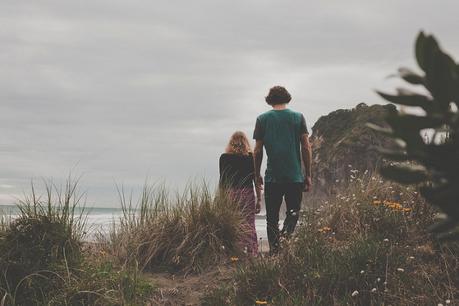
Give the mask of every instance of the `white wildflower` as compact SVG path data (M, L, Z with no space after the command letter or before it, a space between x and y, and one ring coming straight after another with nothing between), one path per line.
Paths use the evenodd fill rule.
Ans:
M373 293L377 292L377 290L378 289L374 288L370 291Z
M359 293L357 290L353 292L352 292L351 296L354 297L358 295Z

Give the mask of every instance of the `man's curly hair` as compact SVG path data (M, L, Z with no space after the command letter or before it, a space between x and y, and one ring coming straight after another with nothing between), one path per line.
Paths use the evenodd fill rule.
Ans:
M279 86L275 86L270 89L270 90L268 94L265 99L268 105L273 105L289 103L291 100L291 96L289 92L284 88L286 87Z

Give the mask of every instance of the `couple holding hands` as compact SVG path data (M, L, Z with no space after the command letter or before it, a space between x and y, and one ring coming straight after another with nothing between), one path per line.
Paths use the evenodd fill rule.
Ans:
M261 208L261 193L264 188L264 201L266 210L267 230L270 254L276 254L279 250L279 241L281 236L287 237L292 234L298 221L302 198L302 193L311 190L311 149L305 119L303 115L288 108L291 96L285 88L277 85L270 90L265 102L273 108L257 117L253 137L256 142L253 152L249 141L244 133L239 131L232 135L225 151L221 156L219 164L220 174L220 185L228 190L230 196L242 211L251 230L246 243L248 254L256 256L258 252L258 245L255 224L255 214L259 213ZM287 210L282 230L279 230L279 213L281 204L285 200ZM263 147L267 155L267 166L264 181L260 173L263 156ZM304 175L302 168L304 164Z

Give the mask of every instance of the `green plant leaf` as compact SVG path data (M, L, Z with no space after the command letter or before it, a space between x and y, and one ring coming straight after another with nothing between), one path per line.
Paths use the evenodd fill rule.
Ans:
M377 125L373 123L367 122L365 125L369 128L375 131L383 134L389 136L393 136L393 132L392 129L388 128L385 128Z
M439 234L437 237L438 240L442 242L455 241L459 240L459 230L455 230L457 231L448 232Z
M453 182L450 182L438 187L434 187L426 186L421 188L421 193L429 202L438 207L450 217L459 220L459 206L457 204L459 197L459 188L457 187L458 183L457 181Z
M387 117L387 121L396 133L397 130L407 130L405 129L414 130L419 130L423 129L440 127L443 123L442 117L424 116L420 116L405 114L399 114L397 115L392 115Z
M428 228L429 231L435 233L445 232L450 230L454 228L457 224L457 220L455 220L451 218L445 218L447 219L438 222L434 224Z
M411 92L407 90L403 89L398 89L398 95L392 95L388 94L378 91L376 91L380 96L386 100L396 104L403 105L407 106L420 107L427 111L432 108L432 101L427 96Z
M397 165L395 166L382 167L380 171L383 176L396 181L403 184L414 184L419 183L425 181L428 177L427 173L424 167L409 165Z
M426 51L425 55L426 69L426 86L433 96L435 101L438 103L439 109L448 111L449 107L449 103L454 100L456 91L455 86L457 82L456 63L451 57L440 49L435 39L431 36L429 36L426 41Z
M416 40L415 47L415 53L417 62L421 69L423 69L425 72L425 62L424 57L425 59L424 53L424 49L426 37L423 31L421 31L418 35Z
M406 161L410 159L410 158L406 153L406 152L401 151L397 151L384 148L378 148L378 150L383 156L384 157L394 161Z
M424 76L422 76L412 71L411 69L402 67L403 68L399 68L398 72L400 77L406 81L411 84L418 85L422 85L425 83L425 79Z

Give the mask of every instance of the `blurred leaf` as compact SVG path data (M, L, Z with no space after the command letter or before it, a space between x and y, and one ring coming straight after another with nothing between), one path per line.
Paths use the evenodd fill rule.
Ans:
M443 233L438 235L437 238L439 240L442 242L455 241L459 240L459 230L455 230L457 231Z
M424 49L426 37L423 31L421 31L418 35L415 45L415 50L416 58L417 62L421 69L426 70L425 61Z
M410 165L398 165L394 166L385 167L381 168L381 174L386 177L390 179L394 179L399 182L403 184L414 184L419 183L425 181L428 177L426 171L423 167Z
M427 35L424 39L422 43L422 57L423 65L424 65L423 69L426 73L426 78L428 77L428 73L432 71L434 64L435 59L434 61L435 56L439 51L439 46L436 40L432 35Z
M399 76L406 81L411 84L418 85L422 85L426 82L425 81L424 77L417 74L411 70L407 68L399 68L398 73L399 71Z
M449 55L442 51L434 37L420 32L416 40L415 49L416 59L421 69L425 72L425 76L419 75L406 68L399 69L399 75L410 84L423 85L430 94L423 95L399 88L396 96L378 92L378 94L390 102L401 105L420 107L425 110L425 116L398 113L388 115L386 120L390 127L392 137L407 145L403 148L407 153L388 150L380 150L383 156L394 161L412 161L417 163L421 166L398 166L381 168L381 174L395 181L406 184L414 184L424 182L424 186L420 187L421 194L429 203L436 206L447 215L450 221L440 223L431 230L437 233L442 233L441 237L445 239L459 239L459 231L450 232L459 221L459 113L451 107L452 103L459 104L459 65ZM432 140L427 144L420 134L424 129L432 130ZM387 129L382 130L387 133Z
M439 103L440 109L445 110L449 110L449 103L454 100L456 91L455 86L457 81L456 64L449 55L448 55L439 49L434 53L431 65L426 74L426 85L435 97L435 101Z
M452 229L457 225L457 221L451 218L446 218L446 219L436 223L428 228L429 231L434 233L438 233L448 231Z
M436 187L425 186L421 188L421 194L431 203L437 206L450 217L459 220L459 207L458 203L459 195L459 190L458 185L456 180L455 184L447 183L443 185Z
M394 161L405 161L409 160L410 157L405 153L407 152L400 151L396 151L388 149L382 148L378 148L378 150L383 156L384 157Z
M366 126L371 129L375 131L379 132L388 136L392 136L393 134L393 133L392 129L388 128L385 128L372 123L368 123L370 122L366 123Z
M414 93L407 90L402 89L398 89L398 95L392 95L388 94L378 91L377 92L380 96L386 100L396 104L403 105L407 106L420 107L427 111L432 108L432 101L427 96L419 94Z
M419 130L423 129L440 127L443 123L442 118L440 117L436 117L418 116L406 114L401 114L397 115L394 115L387 118L388 123L392 126L394 130L401 129Z
M459 64L456 64L456 75L458 76L456 80L456 83L454 87L455 89L455 93L454 102L455 102L457 107L459 107Z

